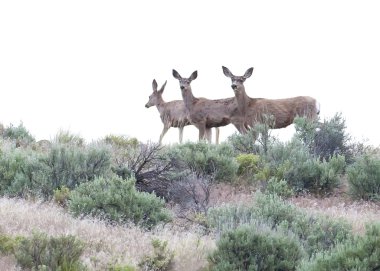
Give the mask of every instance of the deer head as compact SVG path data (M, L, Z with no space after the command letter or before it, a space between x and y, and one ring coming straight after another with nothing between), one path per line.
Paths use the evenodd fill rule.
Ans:
M162 98L162 94L164 90L167 83L167 81L165 81L165 82L160 89L161 90L157 90L158 85L157 84L156 80L154 79L152 83L153 92L149 97L148 103L144 106L147 108L150 108L148 107L159 105L159 104L164 102Z
M245 73L243 76L237 76L233 75L229 69L223 66L222 67L224 75L230 78L232 82L231 86L234 91L236 96L241 95L245 92L244 84L245 80L251 76L253 71L253 67L249 68Z
M191 81L192 81L197 78L197 71L194 71L189 78L182 78L179 73L175 70L173 69L172 73L174 78L177 78L175 79L179 80L180 86L181 91L183 96L188 96L186 95L190 92L191 94L191 89L190 85Z

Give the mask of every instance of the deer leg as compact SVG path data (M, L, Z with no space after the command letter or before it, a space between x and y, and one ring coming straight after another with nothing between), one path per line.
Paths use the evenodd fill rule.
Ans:
M215 144L217 144L218 146L219 142L219 138L220 132L219 127L216 127L215 130Z
M206 139L207 139L206 136L206 128L205 124L199 124L195 127L197 127L199 131L199 141Z
M212 132L211 128L206 128L206 132L205 130L207 140L209 144L210 143L211 145L212 136Z
M182 144L183 138L183 133L184 127L179 127L179 140L180 144Z
M164 127L161 133L159 140L159 145L161 145L162 141L163 138L166 133L170 127L171 126L164 125Z

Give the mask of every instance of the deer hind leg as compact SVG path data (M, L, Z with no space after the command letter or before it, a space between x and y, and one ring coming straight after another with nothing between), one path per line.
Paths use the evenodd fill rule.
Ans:
M179 143L182 144L183 138L183 133L184 127L179 127Z

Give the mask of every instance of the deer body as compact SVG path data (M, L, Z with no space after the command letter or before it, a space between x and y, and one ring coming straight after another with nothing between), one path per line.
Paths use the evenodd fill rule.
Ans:
M159 111L161 120L164 125L163 129L160 135L159 141L160 145L164 136L171 127L179 128L179 142L182 143L183 139L183 131L184 127L191 124L189 119L188 112L182 100L174 100L169 102L165 102L162 97L163 92L167 82L166 81L159 91L157 88L157 83L154 79L152 85L153 89L153 93L149 96L149 100L145 107L148 108L152 106L156 106L157 110ZM206 134L207 138L211 141L211 130L207 128ZM219 137L219 129L216 129L216 142L218 145Z
M189 78L182 78L176 70L173 70L173 77L179 80L182 95L184 103L189 115L189 119L191 123L199 129L199 140L206 139L206 130L215 127L225 126L231 123L240 131L244 123L238 113L237 104L235 98L231 98L212 100L204 98L198 98L194 97L190 84L192 80L197 79L197 71L194 71Z
M313 120L317 119L317 115L319 114L319 106L317 102L314 98L307 96L299 96L290 98L280 99L250 98L245 92L244 81L252 75L253 68L248 69L243 76L234 76L227 67L223 67L223 73L233 81L231 86L234 91L237 103L238 103L238 110L242 118L244 118L245 127L249 127L253 128L257 123L264 123L266 116L274 116L274 122L269 124L271 128L276 129L286 127L293 123L296 116L304 116Z
M270 124L270 128L276 129L280 128L284 128L292 124L296 116L304 116L310 119L317 119L317 114L316 107L317 109L316 101L314 98L306 96L299 96L297 97L288 98L282 99L273 99L255 98L251 98L248 104L246 114L246 118L248 122L248 126L253 127L257 123L262 123L265 121L264 117L269 115L274 115L274 122Z

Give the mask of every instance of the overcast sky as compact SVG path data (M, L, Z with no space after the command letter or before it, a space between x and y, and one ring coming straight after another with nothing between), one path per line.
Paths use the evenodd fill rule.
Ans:
M254 67L253 76L246 81L246 91L250 97L281 98L303 95L315 97L321 103L321 119L330 118L337 112L341 112L346 121L348 132L358 139L367 138L371 144L380 145L378 120L380 111L378 96L380 89L380 7L377 0L261 1L203 1L199 0L185 1L164 0L158 1L89 1L74 0L75 1L0 1L0 91L1 95L0 120L5 126L22 124L38 139L52 139L61 128L80 135L90 142L110 134L131 136L143 141L157 141L163 127L156 108L145 109L144 105L152 91L152 79L156 79L159 85L168 80L164 95L164 100L182 99L178 81L172 77L171 70L175 69L184 77L188 77L194 70L198 70L198 77L192 84L193 94L198 97L224 98L233 96L230 80L223 75L221 65L227 66L235 75L242 75L250 67ZM185 127L184 140L196 141L198 137L195 127ZM178 130L172 128L164 139L163 143L173 143L178 141ZM221 128L221 140L235 132L235 128L231 125ZM279 133L284 138L295 130L290 127Z

